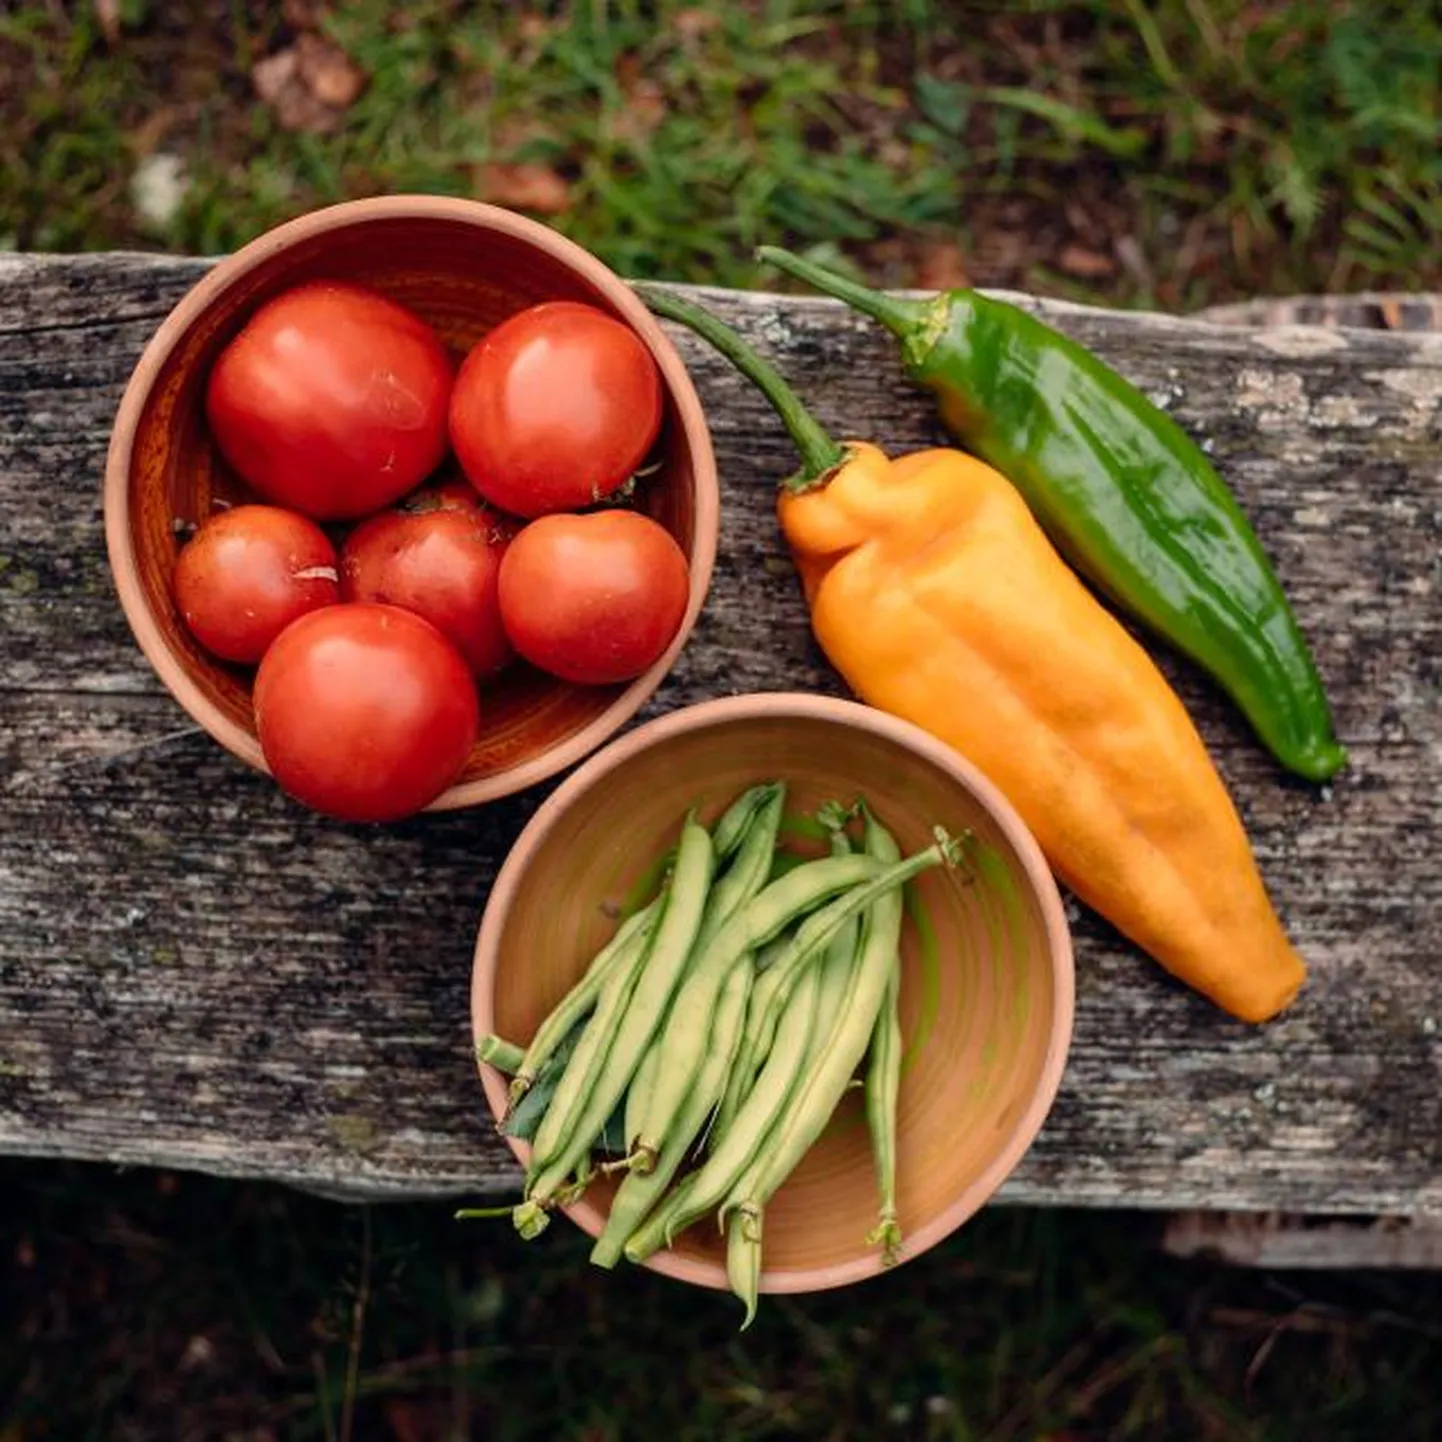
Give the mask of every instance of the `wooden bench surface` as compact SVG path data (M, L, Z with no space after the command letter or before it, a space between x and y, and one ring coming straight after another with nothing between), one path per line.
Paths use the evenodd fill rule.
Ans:
M118 254L75 258L0 256L0 729L6 746L0 833L0 1151L263 1176L349 1196L430 1195L508 1190L518 1175L487 1121L471 1058L466 999L475 929L496 867L546 788L491 808L366 832L307 815L188 724L141 658L112 591L102 538L100 484L111 419L141 347L206 262ZM1424 1214L1442 1211L1442 342L1430 337L1306 328L1256 329L1047 304L1037 307L1127 373L1209 444L1275 560L1326 676L1353 766L1325 791L1288 782L1197 674L1162 657L1236 795L1279 910L1313 970L1303 997L1278 1023L1259 1031L1226 1020L1073 905L1080 990L1074 1044L1059 1100L1039 1140L1002 1195L1017 1202ZM845 694L817 651L773 520L772 487L795 461L778 423L709 351L677 334L709 411L723 479L723 534L711 596L693 640L647 715L729 692L801 688ZM700 295L777 358L828 424L899 450L942 441L927 399L908 388L886 338L829 301L702 291Z

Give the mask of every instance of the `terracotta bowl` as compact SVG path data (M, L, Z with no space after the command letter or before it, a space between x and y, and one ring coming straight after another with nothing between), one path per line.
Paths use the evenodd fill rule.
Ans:
M980 844L974 862L952 871L930 870L915 885L903 938L902 1014L905 1049L899 1108L898 1201L907 1257L916 1257L962 1224L989 1199L1028 1149L1053 1101L1069 1046L1073 1014L1073 961L1062 902L1037 845L1002 795L968 762L918 728L857 703L801 694L767 694L706 702L643 725L594 756L551 795L524 830L495 881L481 924L474 960L472 1006L475 1037L494 1031L523 1045L615 927L616 909L636 900L692 805L708 824L746 786L771 777L787 781L787 817L809 815L823 800L865 797L908 854L929 844L936 824L957 836L969 829ZM880 1258L863 1240L875 1222L876 1186L861 1098L854 1092L765 1213L762 1290L798 1293L851 1283L881 1271ZM659 1272L707 1287L725 1287L724 1253L715 1228L702 1222L647 1263ZM600 1182L568 1214L589 1235L600 1232L613 1188ZM486 1064L480 1074L492 1114L503 1115L507 1080ZM783 844L820 855L825 847L786 827ZM530 1148L512 1139L511 1148L524 1164Z
M458 359L500 320L542 299L573 299L596 304L627 323L647 344L661 368L667 408L658 447L659 471L644 482L642 506L676 537L690 563L690 599L683 623L667 652L643 675L626 685L598 688L571 686L519 665L482 692L482 732L461 777L432 806L441 810L483 802L529 786L579 761L617 731L647 700L671 667L694 626L709 585L718 533L718 487L710 436L698 397L677 352L631 289L593 256L543 225L496 207L446 197L402 196L352 202L320 210L278 227L215 266L166 318L140 359L119 408L108 457L103 500L110 562L125 613L144 653L176 699L204 729L243 761L266 771L251 712L250 671L215 660L188 636L172 601L169 581L185 524L203 521L218 503L255 499L221 460L204 427L203 385L214 358L259 304L301 280L331 276L367 284L412 307L434 325Z

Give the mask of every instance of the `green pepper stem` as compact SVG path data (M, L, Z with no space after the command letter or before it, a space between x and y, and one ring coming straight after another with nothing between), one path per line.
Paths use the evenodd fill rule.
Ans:
M876 320L899 337L905 337L925 323L926 303L898 298L865 286L848 278L778 247L762 246L755 252L758 258L828 294Z
M711 344L763 393L782 421L802 458L802 471L793 484L803 488L831 472L845 460L845 451L809 412L784 378L729 326L704 309L672 293L638 281L633 287L651 310L665 318L687 326Z

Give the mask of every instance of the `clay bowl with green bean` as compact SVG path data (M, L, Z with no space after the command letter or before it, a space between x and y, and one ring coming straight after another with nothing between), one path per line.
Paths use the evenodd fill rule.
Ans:
M925 1251L984 1206L1027 1151L1053 1102L1069 1047L1073 1010L1072 951L1058 890L1034 840L996 789L967 761L914 726L853 702L800 694L763 694L703 703L641 726L589 760L540 806L501 869L484 913L474 958L472 1016L480 1075L492 1114L525 1172L506 1205L463 1212L538 1238L561 1212L595 1239L591 1260L604 1269L637 1265L738 1295L749 1323L761 1293L817 1290L860 1280Z

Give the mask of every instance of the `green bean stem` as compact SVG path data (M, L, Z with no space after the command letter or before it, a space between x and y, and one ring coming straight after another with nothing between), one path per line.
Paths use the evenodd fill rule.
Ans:
M858 960L853 969L850 991L839 1012L831 1038L809 1060L806 1081L766 1149L767 1163L732 1191L725 1204L749 1216L757 1216L814 1143L829 1122L869 1044L894 967L904 913L902 889L897 886L874 895L863 918ZM866 813L865 842L867 853L888 866L887 875L894 875L899 849L893 837L870 812Z
M510 1101L514 1105L534 1081L543 1063L559 1042L594 1006L607 980L622 963L637 937L654 926L663 898L659 898L625 921L591 962L581 978L543 1021L529 1044L510 1084Z
M902 1042L899 1012L900 954L892 957L886 990L873 1029L865 1088L866 1112L876 1165L879 1199L879 1225L866 1237L869 1245L881 1247L884 1265L891 1266L899 1259L902 1235L896 1212L896 1170L897 1120Z
M730 1128L724 1133L683 1197L666 1202L656 1220L660 1235L666 1243L723 1200L761 1146L799 1084L810 1043L819 991L819 968L812 968L794 990L778 1029L775 1044ZM633 1261L643 1260L635 1237L626 1245L626 1255ZM648 1225L648 1242L653 1235Z
M709 833L688 815L677 852L668 901L618 1025L610 1048L565 1143L530 1180L526 1201L517 1211L517 1227L524 1232L534 1223L538 1211L550 1205L557 1190L585 1156L627 1088L666 1012L700 927L711 878L714 853ZM658 1085L665 1079L664 1053L659 1066Z
M705 1127L721 1093L739 1038L754 974L751 964L734 967L723 987L703 1066L686 1100L673 1137L661 1150L650 1173L630 1172L622 1182L612 1202L606 1224L591 1253L591 1262L608 1269L619 1261L626 1243L659 1201ZM640 1070L632 1089L641 1086ZM654 1046L648 1058L659 1055Z
M828 897L879 875L877 862L866 856L826 857L806 863L767 885L721 929L689 974L675 1000L665 1029L663 1053L636 1147L655 1155L664 1143L699 1069L716 1001L728 973L748 953L762 946L798 916L806 913Z
M482 1037L475 1047L475 1054L478 1062L486 1063L509 1075L514 1075L521 1069L525 1054L523 1048L507 1041L493 1032Z

